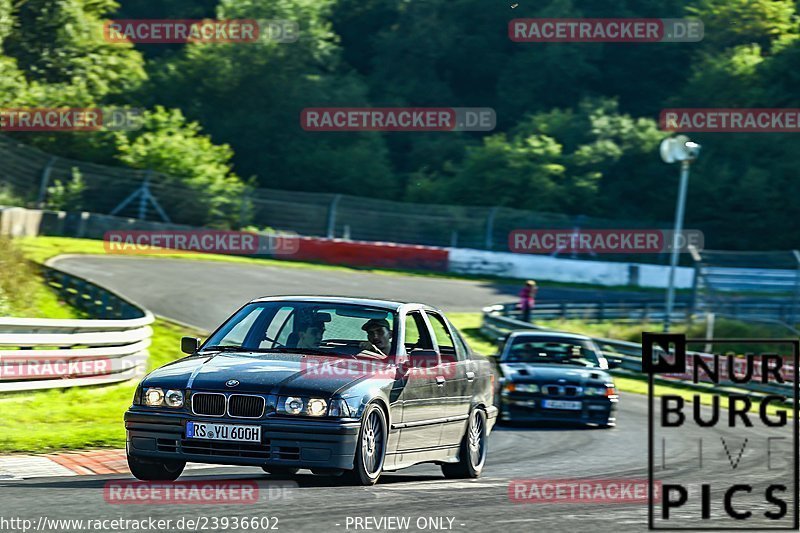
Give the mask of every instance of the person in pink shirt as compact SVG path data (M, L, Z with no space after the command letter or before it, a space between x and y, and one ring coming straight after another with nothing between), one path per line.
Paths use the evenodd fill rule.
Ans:
M521 312L521 321L530 322L530 314L535 305L535 299L538 289L536 282L533 280L528 280L525 285L519 293L520 301L519 305Z

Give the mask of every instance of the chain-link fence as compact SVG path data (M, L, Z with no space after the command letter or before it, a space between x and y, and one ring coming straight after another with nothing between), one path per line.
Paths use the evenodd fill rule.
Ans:
M668 228L670 223L660 222L611 220L528 211L501 207L485 207L407 203L336 194L245 188L240 196L224 206L234 227L255 226L313 236L508 251L508 236L512 230L524 228L569 229L640 228ZM150 171L100 165L56 157L7 137L0 136L0 184L4 183L30 206L41 207L48 203L48 189L57 181L68 182L78 170L84 183L81 195L81 208L92 212L194 225L202 225L194 215L207 206L197 202L197 191L187 195L187 187L174 186L176 179ZM583 259L631 259L641 262L665 262L666 254L630 257L604 255L595 257L583 255Z

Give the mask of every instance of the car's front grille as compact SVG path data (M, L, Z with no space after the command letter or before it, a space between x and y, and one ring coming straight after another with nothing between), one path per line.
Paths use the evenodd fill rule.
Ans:
M212 456L225 457L242 457L264 459L269 459L271 451L269 443L263 444L257 444L233 442L207 441L205 440L183 439L181 442L181 449L183 453L188 454Z
M581 387L573 386L549 385L545 385L542 389L544 393L551 396L570 397L574 397L580 395L582 391Z
M224 416L225 412L226 400L225 395L220 393L193 393L191 399L193 413L198 415L213 416L219 417Z
M228 413L230 417L245 418L259 418L264 415L265 407L265 399L260 396L234 394L229 397L228 402Z

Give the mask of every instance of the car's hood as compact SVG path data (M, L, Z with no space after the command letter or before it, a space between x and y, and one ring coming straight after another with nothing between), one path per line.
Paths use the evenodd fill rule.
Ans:
M507 379L517 382L528 382L542 384L560 384L581 385L591 382L611 380L611 376L602 369L591 367L582 368L574 365L554 364L508 363L501 363L500 366L503 376Z
M364 364L353 364L354 359L302 355L298 354L265 354L261 353L243 354L223 353L211 356L194 356L185 358L160 368L148 375L143 382L145 387L154 386L209 391L247 392L265 394L313 394L325 393L331 395L366 379L393 380L394 367L380 363ZM226 385L231 379L239 382L233 387Z

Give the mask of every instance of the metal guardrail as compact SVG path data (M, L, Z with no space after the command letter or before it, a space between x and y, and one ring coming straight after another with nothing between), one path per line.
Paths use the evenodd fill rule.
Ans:
M88 319L56 319L0 318L0 393L114 383L140 377L147 371L148 348L151 344L153 315L114 293L88 281L51 267L43 267L43 276L65 301L94 318Z
M521 330L550 331L554 330L515 319L507 316L515 308L517 304L499 304L483 308L482 324L480 329L481 333L499 343L509 332ZM605 356L622 360L621 369L624 373L642 374L642 344L626 341L596 337L592 337ZM747 390L761 395L776 394L789 398L793 396L792 384L788 382L782 385L774 384L751 383L747 384ZM708 384L695 384L688 380L674 379L658 379L659 381L668 382L677 382L685 386L705 391L728 390L732 387L722 386L718 387ZM701 354L697 352L687 352L693 354L698 354L711 357L711 354ZM795 379L793 368L791 377Z
M531 317L542 320L563 319L576 319L595 322L606 320L625 321L642 321L647 320L662 321L666 313L664 301L642 300L617 302L599 301L548 303L537 303L531 312ZM671 318L673 322L686 321L693 313L692 302L677 301L674 306ZM505 312L510 312L514 307L510 309L506 307Z

